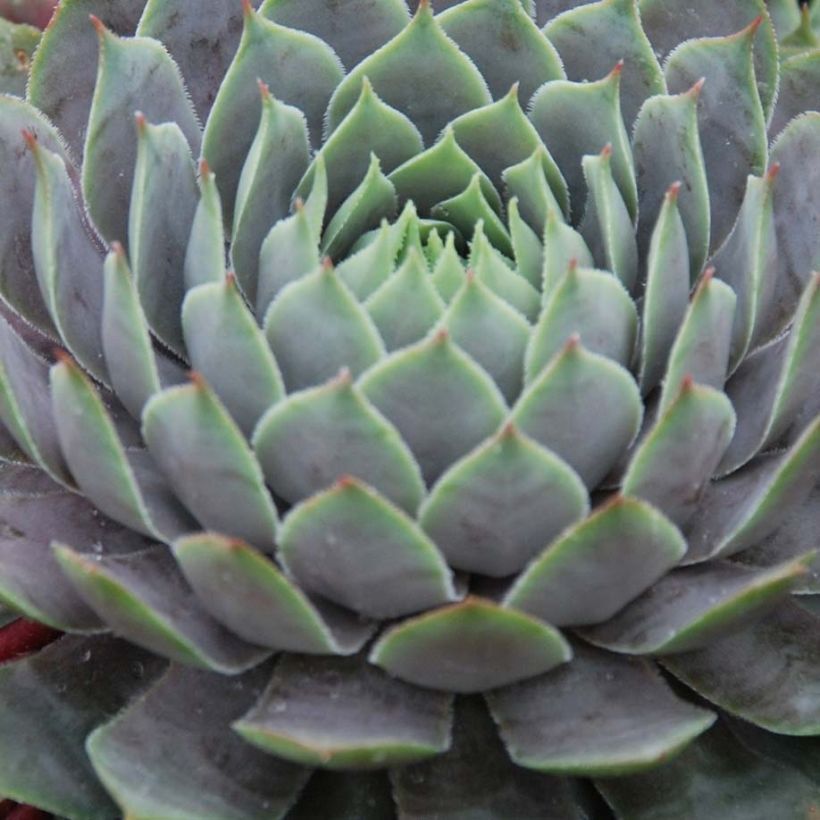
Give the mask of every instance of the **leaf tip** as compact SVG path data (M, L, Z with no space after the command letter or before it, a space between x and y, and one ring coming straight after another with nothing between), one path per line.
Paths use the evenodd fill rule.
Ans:
M666 193L666 197L669 202L676 202L678 198L682 185L682 181L675 181L668 188Z
M100 37L104 36L108 32L104 24L100 19L100 18L93 14L89 14L89 19L91 23Z

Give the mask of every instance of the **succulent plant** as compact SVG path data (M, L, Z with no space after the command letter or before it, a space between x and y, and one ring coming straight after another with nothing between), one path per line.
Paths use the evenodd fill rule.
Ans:
M807 818L820 802L820 578L813 563L820 515L820 131L818 60L809 14L787 3L650 0L474 0L408 9L402 0L197 0L62 0L34 56L25 99L0 96L0 520L0 656L35 651L0 666L0 794L67 818L196 818Z

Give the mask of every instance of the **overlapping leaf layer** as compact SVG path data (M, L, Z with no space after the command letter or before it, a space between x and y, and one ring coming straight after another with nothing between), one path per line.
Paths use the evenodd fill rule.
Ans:
M469 0L408 8L402 0L147 0L63 0L34 55L26 99L0 96L0 421L0 604L66 634L42 651L0 667L0 794L68 818L517 818L806 817L820 801L820 629L814 561L820 500L820 127L817 41L810 12L782 2Z

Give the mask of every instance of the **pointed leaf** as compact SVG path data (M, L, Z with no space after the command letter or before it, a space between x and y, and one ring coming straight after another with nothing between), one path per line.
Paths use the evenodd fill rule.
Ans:
M584 216L579 229L599 266L612 271L629 291L634 290L638 273L638 252L630 215L613 179L611 163L611 150L608 145L598 156L583 156L582 166L588 190Z
M238 50L221 84L206 125L203 140L203 155L215 173L227 224L233 224L234 205L242 167L256 135L262 108L257 81L265 83L276 100L284 104L298 107L306 118L311 144L316 147L321 140L323 116L333 90L342 79L343 72L338 58L328 45L312 35L273 23L254 11L251 5L245 6L244 27Z
M306 122L300 110L273 99L265 86L261 86L262 94L262 110L259 127L242 169L236 195L231 243L231 261L236 271L239 283L251 304L256 302L260 252L264 240L273 225L288 214L293 192L308 165L310 151Z
M487 374L474 361L451 342L446 331L441 330L429 339L393 354L365 373L359 383L363 393L397 428L416 458L428 485L435 481L450 465L493 432L501 422L506 412L506 406L498 389Z
M456 599L450 573L443 558L435 546L407 515L359 480L346 475L329 489L301 503L289 513L280 531L279 543L282 562L304 589L367 616L391 619ZM361 566L368 567L365 575L358 570Z
M92 219L106 241L126 241L130 233L129 214L136 163L138 159L137 137L132 118L135 111L142 111L147 122L176 124L174 135L183 137L194 154L198 153L201 139L199 125L177 66L159 42L146 38L122 39L97 22L100 53L97 80L86 133L82 179L84 197ZM174 154L179 150L174 139L173 148Z
M355 377L385 355L383 343L373 322L332 268L325 267L320 270L286 286L272 303L265 318L265 334L280 368L286 388L290 392L321 383L336 374L341 367L348 367Z
M160 673L163 665L160 659L123 641L107 636L91 637L65 636L32 656L0 667L0 719L3 765L0 771L0 790L9 798L36 805L45 810L74 817L113 816L117 809L96 778L84 748L84 741L90 731L121 709Z
M642 414L642 405L637 387L629 374L615 362L585 350L576 338L572 338L528 387L513 409L511 419L527 434L565 460L579 475L588 488L593 488L601 481L639 432Z
M182 131L173 123L151 126L138 114L137 121L138 143L128 224L128 242L136 286L147 321L158 338L179 356L185 353L180 317L185 288L183 273L186 251L197 206L197 193L193 161Z
M395 259L398 251L397 244L391 226L383 219L374 239L370 244L351 254L338 265L337 274L359 300L364 300L385 281L393 272Z
M517 272L538 289L542 283L543 253L543 246L538 234L526 223L520 215L517 197L513 197L508 204L508 223Z
M91 734L86 745L94 769L125 814L136 817L161 816L170 820L183 820L195 816L204 820L238 820L249 817L275 818L289 807L309 775L309 771L275 759L247 745L231 732L230 726L261 694L271 666L261 666L236 678L175 666L163 675L141 699L133 701L125 710ZM150 777L151 789L145 789L146 777Z
M400 205L410 200L422 214L428 214L437 203L464 190L477 173L482 192L495 212L500 212L501 200L491 181L483 172L475 158L471 157L457 141L455 131L448 126L439 140L425 151L409 159L388 175L396 190Z
M523 103L528 101L536 90L546 81L565 78L561 61L554 47L540 31L522 3L517 0L469 0L441 13L438 18L444 31L474 63L485 78L494 99L501 99L513 84L520 84L517 90Z
M434 268L431 278L443 299L449 303L464 282L465 271L461 260L455 248L455 234L451 232L447 237L445 247Z
M621 775L654 767L679 751L714 722L715 715L677 698L647 661L615 655L577 643L572 646L572 662L543 676L491 693L487 700L513 761L519 765L549 773L589 776Z
M561 220L569 214L570 205L567 184L560 170L542 142L529 157L503 170L502 175L508 199L518 199L522 216L533 230L540 233L552 212L560 212Z
M243 542L213 534L203 533L179 539L174 545L174 554L183 573L209 614L237 635L252 643L282 651L312 654L350 654L358 651L374 630L373 626L356 615L327 602L314 602L282 574L273 562Z
M769 125L769 134L779 135L793 119L808 110L817 109L812 90L820 83L820 49L815 48L804 53L782 60L780 67L780 79L775 109Z
M709 269L704 274L692 298L671 350L662 389L660 412L664 411L675 398L684 380L688 376L696 383L722 390L726 378L731 340L732 325L736 301L735 294L727 284L713 278L713 270Z
M568 529L546 548L519 577L504 599L504 605L521 610L557 626L590 624L605 622L669 571L685 553L686 545L678 530L662 515L647 504L635 499L616 497L613 501L595 511L587 518Z
M580 270L573 265L552 291L540 315L529 342L525 362L526 381L531 384L573 335L577 335L588 351L614 360L624 366L628 366L632 358L637 333L638 319L634 304L621 283L609 273L593 270Z
M681 182L677 203L685 232L689 255L689 280L693 281L700 272L710 246L710 218L709 191L698 125L698 100L703 86L698 82L687 91L677 95L657 95L646 100L637 117L633 130L632 145L639 198L639 218L637 232L639 257L644 260L651 251L651 239L665 201L665 194L674 183Z
M728 234L734 222L742 201L747 177L750 173L761 174L765 168L767 151L765 118L756 83L752 54L754 35L760 23L759 19L735 35L691 40L676 48L665 64L665 76L671 93L679 93L689 88L702 77L706 78L698 104L698 118L711 205L711 247L716 248Z
M426 335L438 321L444 311L444 303L430 279L430 274L425 259L414 247L396 272L369 297L364 305L378 329L388 351L392 351L418 341Z
M479 598L470 597L464 601L403 622L383 633L370 652L369 660L393 676L425 688L465 693L480 692L543 673L571 658L570 648L559 632L546 624L520 613L502 609L492 602ZM494 659L492 664L487 663L488 656Z
M698 510L701 497L735 430L735 414L728 398L721 392L685 381L679 393L643 440L632 457L622 483L622 490L625 494L643 498L663 513L678 526L685 524Z
M364 78L369 78L380 98L393 107L412 118L426 144L430 145L450 120L464 112L489 103L491 98L484 80L473 64L443 32L428 3L422 3L410 23L395 37L356 66L338 86L328 106L327 123L329 132L335 130L358 98ZM413 82L407 82L407 76L413 76Z
M465 278L458 264L463 285L454 295L443 320L443 325L447 328L456 344L486 370L509 403L516 400L522 389L524 352L530 336L530 326L524 317L477 278L472 271L468 271Z
M269 687L251 711L235 723L234 727L244 739L277 756L305 764L334 769L380 768L386 765L399 765L439 754L449 746L451 695L421 690L391 678L361 658L325 658L287 655L278 663Z
M365 398L358 387L352 384L349 371L343 371L338 377L324 385L292 395L265 414L254 433L253 447L268 482L280 497L291 503L296 503L327 487L344 475L352 475L371 486L410 514L414 514L424 494L424 486L418 466L395 428Z
M273 551L277 517L275 506L264 484L262 472L240 430L203 379L197 375L189 385L174 387L157 394L146 405L143 415L142 432L149 450L179 498L205 528L242 538L266 551Z
M189 292L183 305L182 318L185 341L193 367L204 376L244 434L250 436L258 420L269 407L284 397L284 388L279 370L264 335L245 304L233 278L229 276L226 280L198 286Z
M609 74L597 81L580 83L558 80L546 84L537 91L530 104L529 117L547 148L566 177L573 214L576 222L580 215L585 191L581 160L584 155L597 154L607 145L612 145L612 174L632 220L637 214L637 194L632 156L620 109L620 78L622 67L620 62Z
M623 654L665 654L691 651L708 645L725 635L736 632L772 609L787 596L790 589L805 571L806 559L799 559L770 569L755 571L725 562L718 562L675 570L667 575L607 622L581 630L582 637L595 645Z
M64 162L59 155L39 146L33 137L29 137L29 146L34 154L37 173L31 236L34 264L43 297L61 339L81 364L100 381L107 382L109 378L105 360L103 356L100 328L102 313L102 254L98 241L89 228L84 214L78 205L75 191Z
M632 125L642 103L651 96L665 93L666 88L660 64L642 27L637 0L601 0L573 9L550 21L543 29L544 33L560 54L568 79L575 81L598 78L619 60L624 60L625 66L621 90L622 115L628 127Z
M206 162L202 159L199 166L199 201L195 210L190 234L187 245L183 268L183 275L186 291L200 284L222 281L225 274L225 241L223 217L219 192L216 185L215 176Z
M562 221L555 211L550 211L546 217L543 234L543 242L544 250L541 282L542 302L546 304L554 287L563 279L571 264L575 262L579 268L588 269L595 268L592 255L581 234Z
M408 117L383 102L374 91L369 79L365 76L357 102L344 119L328 138L297 188L297 194L304 197L312 185L317 161L324 162L328 176L328 215L332 216L350 193L355 189L368 169L371 152L378 156L384 171L388 174L423 150L422 138L416 127ZM278 6L283 5L282 0L278 0ZM344 5L346 11L351 4Z
M676 182L668 189L650 240L643 305L640 350L640 385L643 393L649 393L662 379L677 332L684 319L688 302L690 261L685 230L678 204L681 183Z

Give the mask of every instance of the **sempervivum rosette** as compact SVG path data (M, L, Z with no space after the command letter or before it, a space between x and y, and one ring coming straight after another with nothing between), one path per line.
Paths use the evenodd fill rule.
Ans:
M0 794L69 818L592 818L803 818L820 799L820 637L813 556L820 513L820 128L817 54L809 12L760 0L548 2L481 0L408 10L402 0L266 0L259 8L223 0L62 0L34 57L26 98L0 97L0 366L1 597L6 622L20 614L64 636L0 670Z

